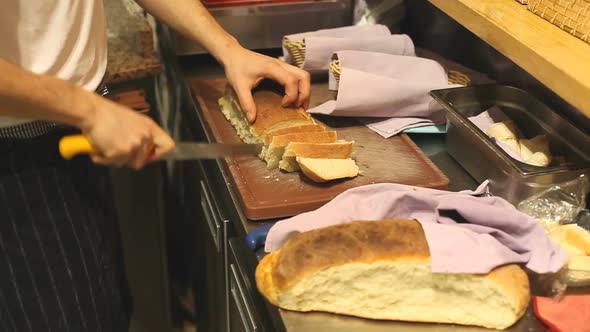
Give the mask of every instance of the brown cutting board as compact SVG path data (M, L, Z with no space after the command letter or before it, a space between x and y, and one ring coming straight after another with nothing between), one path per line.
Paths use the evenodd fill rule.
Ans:
M387 139L383 138L355 120L348 118L322 117L316 119L336 131L339 139L355 141L355 152L354 156L362 174L355 178L324 184L318 184L311 181L298 172L286 173L276 169L268 170L264 161L254 156L241 156L225 160L239 194L246 217L251 220L260 220L291 216L316 209L348 189L359 186L377 183L398 183L438 189L447 189L449 180L413 142L407 135L403 134ZM226 79L211 79L191 81L191 87L203 117L216 142L230 143L241 142L236 132L220 111L217 101L222 95L226 83ZM327 89L327 84L313 84L312 89L311 107L333 98L333 93Z

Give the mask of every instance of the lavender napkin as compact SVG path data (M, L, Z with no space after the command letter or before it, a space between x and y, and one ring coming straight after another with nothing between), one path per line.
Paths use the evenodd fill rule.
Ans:
M335 51L334 57L338 59L341 67L340 84L347 78L342 76L342 69L351 69L370 74L381 76L386 78L398 80L400 84L409 83L416 83L427 84L446 87L448 84L448 78L446 72L442 66L435 61L429 59L412 56L404 56L374 52L368 52L352 50ZM333 72L330 71L330 79L329 86L331 90L336 90L340 91L339 86L334 77ZM427 100L433 100L429 96ZM362 90L367 88L361 86ZM349 85L355 82L348 82Z
M278 249L291 237L302 232L357 220L378 220L390 218L416 219L422 226L428 243L431 256L431 270L436 273L487 273L496 267L511 263L524 263L530 269L538 273L556 272L566 263L567 255L565 250L550 241L542 226L534 219L519 211L508 202L498 197L474 197L485 190L486 183L475 192L452 192L395 184L377 184L358 187L346 191L319 209L278 222L270 230L267 236L265 250L269 252Z
M382 118L363 118L359 120L367 126L367 127L385 138L391 137L407 129L415 128L434 125L440 125L445 123L446 119L443 112L435 105L436 101L432 101L429 108L433 110L432 114L426 118L414 117L404 117Z
M311 113L339 116L361 117L363 122L372 130L386 138L390 137L405 129L425 125L438 124L444 121L441 107L435 103L428 93L432 90L450 87L445 70L436 61L415 57L356 51L341 51L336 53L341 66L339 84L336 85L332 71L330 75L330 88L338 90L337 98L307 111Z
M415 56L415 51L413 43L409 36L400 34L400 35L379 36L377 37L372 36L354 37L337 37L309 36L304 38L305 42L305 59L303 63L302 68L310 72L315 73L327 72L333 53L342 50L360 50L368 52L374 52L398 55Z
M382 36L388 36L392 34L387 26L379 24L375 25L351 26L331 29L325 29L314 31L294 34L283 37L292 40L301 41L310 36L319 37L352 38L350 39L367 38L372 38ZM283 45L283 60L292 64L292 59Z

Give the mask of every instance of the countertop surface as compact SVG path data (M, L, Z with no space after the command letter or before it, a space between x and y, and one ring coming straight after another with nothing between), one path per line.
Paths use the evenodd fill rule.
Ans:
M140 79L159 73L161 69L161 65L159 57L156 52L152 29L146 18L143 14L143 10L132 0L105 0L104 4L107 23L108 45L108 62L107 71L105 79L106 83L116 83Z
M468 190L472 190L476 188L478 184L448 153L446 148L445 135L435 134L409 134L410 137L418 146L432 161L450 180L449 190L453 191ZM208 56L200 55L196 56L187 56L179 58L180 70L183 76L187 81L193 79L207 79L223 77L223 71L219 65ZM487 84L495 82L485 75L474 71L457 63L447 60L428 50L418 48L416 51L419 56L435 60L440 62L446 70L453 70L459 72L468 76L473 84ZM244 235L257 227L276 222L278 220L254 221L248 220L242 215L240 219L242 226L239 230ZM267 50L265 53L270 56L277 56L281 52L274 50ZM239 199L236 193L232 193L232 199L239 206ZM230 183L229 174L223 174L227 177L224 182Z
M350 331L388 331L411 332L415 331L452 332L481 332L490 330L476 327L445 324L424 324L370 320L326 313L303 313L286 311L270 306L265 306L263 310L267 310L270 315L275 317L283 323L286 332L321 331L337 331L341 332ZM467 189L473 189L478 185L475 181L447 152L444 135L432 134L410 134L412 139L424 152L451 180L450 190L455 191ZM217 77L223 75L222 70L206 57L191 57L180 60L180 70L186 80ZM484 84L493 82L488 77L457 64L446 60L435 54L426 50L417 50L420 56L439 61L448 70L454 70L466 74L473 84ZM240 222L234 224L238 233L242 236L257 227L271 223L275 221L257 222L246 219L240 211L240 204L235 192L229 189L230 201L234 202L237 212L240 216ZM527 332L546 331L545 327L537 320L530 307L522 319L506 331ZM262 248L255 253L256 261L260 260L265 254ZM223 182L229 183L228 175L221 166ZM250 266L252 270L256 267ZM584 294L589 290L585 289Z
M326 313L306 313L292 312L270 307L269 314L279 319L287 332L322 331L376 331L391 331L408 332L421 331L444 332L476 332L491 331L483 328L445 324L424 324L371 320ZM455 191L466 189L473 189L478 185L446 151L445 135L419 134L410 134L412 139L424 152L451 180L450 190ZM223 74L213 63L202 57L192 57L181 61L181 70L185 79L218 77ZM483 75L473 72L466 68L454 63L445 61L435 54L425 50L418 50L421 56L439 60L447 70L456 70L466 74L470 77L473 83L491 83L490 79ZM238 233L242 236L257 227L275 222L275 220L269 220L265 222L257 222L248 220L241 214L239 200L233 190L228 191L240 217L240 222L234 224ZM544 331L543 327L529 308L522 320L506 331L521 332L529 332ZM255 254L258 261L266 254L261 248ZM228 174L222 170L223 181L229 183ZM251 265L252 270L256 267Z
M436 0L428 0L434 5L521 67L588 117L590 117L590 103L586 100L590 90L590 44L583 41L571 35L531 12L524 6L515 1L499 0L458 0L454 1Z

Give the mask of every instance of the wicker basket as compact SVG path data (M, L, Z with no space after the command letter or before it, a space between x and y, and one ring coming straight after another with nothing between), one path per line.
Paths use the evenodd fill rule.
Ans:
M293 60L293 64L298 67L302 67L303 63L305 59L305 42L303 41L291 40L287 38L284 38L282 43L284 47L292 58Z
M528 10L584 41L590 43L590 0L529 0Z
M334 76L334 77L338 82L340 79L340 67L339 60L335 59L331 61L330 66L330 70Z
M465 74L461 72L454 70L447 70L448 79L448 83L451 84L457 84L465 86L467 86L471 85L471 79Z
M447 70L448 80L448 84L459 84L465 86L471 85L471 81L468 76L458 71L452 70ZM335 59L330 62L330 70L334 76L337 82L340 80L340 67L339 60Z

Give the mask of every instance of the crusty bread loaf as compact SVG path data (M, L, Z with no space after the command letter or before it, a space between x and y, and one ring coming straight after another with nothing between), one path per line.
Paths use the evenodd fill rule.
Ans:
M250 124L242 110L235 92L228 84L223 95L218 101L221 111L235 129L241 140L247 143L265 143L259 157L266 161L268 170L278 167L289 172L299 171L299 166L296 160L297 156L313 158L342 159L347 159L351 157L353 146L353 142L336 143L336 131L326 131L325 127L315 122L312 117L301 108L285 108L281 107L282 96L270 90L261 90L254 92L253 96L257 109L257 116L255 122ZM310 177L315 177L316 181L327 181L331 179L354 176L351 171L355 166L353 161L333 163L329 161L320 163L314 161L307 170ZM322 170L320 165L327 165L331 167L346 167L341 170ZM288 143L306 143L310 145L294 145L289 150ZM334 144L329 146L320 144Z
M303 174L313 181L321 183L339 179L356 177L359 173L359 169L354 160L350 159L331 159L309 158L297 157L296 160Z
M286 147L289 143L294 142L321 143L336 143L337 135L335 131L323 131L321 132L296 133L274 136L270 144L266 146L263 152L263 158L267 163L267 168L272 169L277 167L283 156Z
M315 230L299 234L290 239L282 248L264 257L256 269L256 283L259 290L271 303L285 309L297 311L322 311L375 319L462 324L504 329L514 324L525 313L530 297L529 283L526 273L516 265L508 265L497 268L485 275L461 274L435 274L430 271L430 256L427 242L420 224L412 220L383 220L366 222L354 222Z
M295 157L334 159L349 159L352 155L354 143L350 142L322 143L306 143L294 142L289 144L286 148L282 159L279 163L279 168L288 172L292 172L300 170Z
M254 91L253 96L257 112L256 120L250 125L241 108L237 97L233 89L228 85L225 90L224 96L218 100L221 110L224 115L232 124L243 141L249 143L263 143L266 132L293 126L311 124L315 123L309 114L302 108L285 108L281 106L282 97L278 94L272 91L266 90Z

